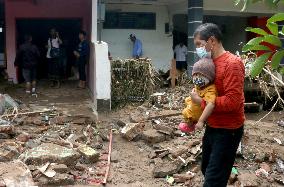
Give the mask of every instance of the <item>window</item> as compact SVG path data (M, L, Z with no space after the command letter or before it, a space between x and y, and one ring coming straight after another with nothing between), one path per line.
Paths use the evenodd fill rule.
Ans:
M114 12L108 11L110 12L106 12L106 15L104 25L104 29L136 29L155 30L156 28L156 15L155 13L135 12Z

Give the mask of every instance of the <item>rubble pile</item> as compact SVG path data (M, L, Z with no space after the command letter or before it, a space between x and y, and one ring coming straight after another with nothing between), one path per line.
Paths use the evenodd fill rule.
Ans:
M112 82L112 103L113 107L118 106L122 104L126 104L130 102L142 102L149 98L149 96L153 93L156 88L156 85L159 85L159 80L157 72L153 68L150 59L140 58L141 59L136 59L116 60L111 62Z
M187 135L178 130L178 125L182 119L181 112L184 106L184 99L187 95L189 88L179 87L164 93L156 93L151 96L148 102L138 107L129 114L129 119L124 120L118 120L116 123L120 130L120 135L128 141L142 141L151 150L148 156L149 162L153 167L152 176L155 178L164 178L170 184L179 184L182 186L199 186L203 181L203 177L201 173L200 168L202 149L202 137L204 132L197 132ZM283 145L284 141L284 129L280 120L278 124L264 123L259 127L266 131L266 136L256 133L254 121L247 121L245 125L246 129L244 137L238 149L238 154L228 185L237 186L258 186L265 184L272 186L284 185L284 157L284 149Z
M71 185L76 183L85 184L101 184L106 171L105 167L107 162L106 155L108 154L107 147L109 139L109 133L107 129L100 129L97 125L90 117L84 116L71 116L65 115L54 108L37 111L31 111L26 107L23 108L20 103L18 106L6 107L1 116L0 123L0 174L1 178L0 182L1 186L18 186L25 187L36 186L53 185L57 186L62 185ZM97 171L100 167L101 171Z

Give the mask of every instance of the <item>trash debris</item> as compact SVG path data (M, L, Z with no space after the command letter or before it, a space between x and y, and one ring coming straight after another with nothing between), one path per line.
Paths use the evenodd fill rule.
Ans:
M237 150L237 155L242 155L242 142L240 142Z
M280 145L282 145L282 143L280 139L276 138L273 139Z
M231 173L232 173L236 175L238 175L238 170L234 167L233 166Z
M50 164L49 162L47 163L41 167L38 168L39 171L46 176L50 178L54 177L56 174L57 173L53 170L49 168Z
M171 186L175 181L175 179L173 177L167 176L166 177L167 184L168 182Z
M283 127L284 127L284 120L280 120L277 122L278 126Z
M280 159L276 159L276 161L280 171L283 173L284 173L284 162Z

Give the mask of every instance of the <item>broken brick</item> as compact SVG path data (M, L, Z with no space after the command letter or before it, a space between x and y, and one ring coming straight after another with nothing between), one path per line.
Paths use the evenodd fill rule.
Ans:
M78 150L83 156L85 158L91 163L97 162L99 158L100 154L95 150L85 145L80 145L78 148Z
M17 184L16 186L23 186L21 187L29 186L34 186L34 182L32 178L31 172L30 172L28 167L22 162L18 160L15 161L3 163L0 163L0 174L1 178L5 185L5 186L10 187L15 186L15 184Z
M4 120L1 121L0 129L0 133L10 134L14 134L15 132L15 130L14 125L11 125L10 122L4 123L2 123Z
M17 158L20 154L17 149L16 147L10 146L4 146L6 147L1 147L0 150L0 162L5 162L12 161L12 160Z
M161 124L155 124L154 127L157 131L168 135L172 135L173 133L173 129L165 125Z
M116 123L118 126L123 128L126 124L126 123L120 120L119 119Z
M30 138L30 135L26 133L21 133L23 134L18 135L16 139L21 142L28 142Z
M238 180L241 186L246 187L258 187L259 185L258 178L254 173L246 172L241 172L240 170L240 175L238 176Z
M181 112L180 111L170 110L161 110L163 111L159 111L152 113L151 114L149 118L150 120L155 119L170 117L176 116L180 116L181 114Z
M178 158L177 160L170 162L166 162L158 163L155 167L153 171L153 173L154 177L159 178L163 178L169 175L172 175L178 172L180 172L179 171L183 165L183 164Z
M86 124L88 119L85 117L78 117L77 119L73 119L72 122L72 123L80 125L82 124Z
M126 124L126 125L121 131L122 136L128 140L129 141L133 140L133 139L143 131L144 125L145 124L139 123L128 123L130 124Z
M78 163L75 165L75 169L80 171L84 171L87 170L87 166L83 164L79 163Z
M60 186L65 185L73 185L75 183L75 179L74 179L73 175L65 174L56 173L55 177L49 178L43 175L39 178L38 179L40 186L47 185L56 185Z
M175 180L175 182L181 183L185 183L186 181L191 180L194 176L195 175L185 174L174 174L173 176Z
M130 114L130 122L133 123L140 123L146 121L148 119L148 115L147 117L146 113L138 112L140 111L136 111Z
M151 129L144 131L142 134L142 139L148 143L151 144L159 143L165 141L166 139L166 135L163 134L158 132L159 131L152 129Z
M80 157L80 154L72 149L67 148L62 146L50 143L44 143L40 145L39 146L27 151L20 156L20 157L25 163L35 165L42 165L48 162L54 163L65 164L68 166L70 165L74 165L75 161Z
M68 122L70 122L70 118L69 120L68 117L62 116L55 116L54 118L50 119L50 123L53 124L63 125L64 124Z
M57 173L67 173L71 170L64 164L54 164L56 165L52 164L50 165L50 169L55 171Z

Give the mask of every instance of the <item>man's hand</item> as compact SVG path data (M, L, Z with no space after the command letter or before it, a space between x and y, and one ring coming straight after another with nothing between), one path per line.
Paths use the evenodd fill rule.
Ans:
M202 130L204 126L204 122L200 121L198 121L197 125L196 123L195 129L199 131L200 130Z
M80 54L76 51L73 52L76 57L79 58L80 56Z
M191 98L193 103L197 104L201 104L202 103L202 99L197 93L195 88L194 87L191 93L190 92L190 96Z

